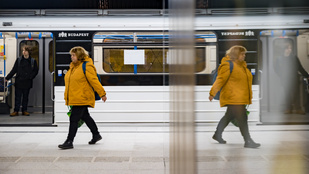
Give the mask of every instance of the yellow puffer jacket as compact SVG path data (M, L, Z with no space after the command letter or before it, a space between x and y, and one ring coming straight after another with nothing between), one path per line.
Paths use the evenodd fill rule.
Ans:
M71 61L70 68L68 71L65 76L65 91L64 95L65 103L66 105L75 106L87 106L94 107L95 105L95 97L93 89L97 92L100 97L106 96L106 92L97 78L96 69L91 58L87 57L86 56L85 61L87 61L86 66L86 73L84 74L82 67L83 62L79 62L75 64ZM87 75L87 80L86 78Z
M215 96L218 91L222 88L220 95L220 106L223 107L227 105L243 105L252 104L252 76L251 72L247 69L247 65L245 61L241 62L237 60L233 61L233 70L230 76L230 65L228 61L226 61L231 59L228 57L224 57L221 62L221 64L218 69L218 74L217 78L210 91L210 96Z

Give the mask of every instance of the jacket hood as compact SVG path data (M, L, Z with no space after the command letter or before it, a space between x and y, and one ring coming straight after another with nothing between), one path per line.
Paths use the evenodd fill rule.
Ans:
M222 58L221 63L221 64L229 60L231 60L229 56L226 56Z
M89 57L87 57L89 56L85 57L85 61L89 62L89 63L93 64L93 60Z
M234 60L233 62L239 64L240 66L247 67L246 61L239 62L238 60ZM226 56L222 58L221 63L221 64L227 61L231 60L229 56Z

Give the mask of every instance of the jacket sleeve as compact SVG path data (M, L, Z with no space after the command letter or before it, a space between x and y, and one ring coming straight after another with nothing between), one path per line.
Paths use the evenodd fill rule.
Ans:
M8 80L12 78L17 72L18 68L18 60L17 58L12 69L8 75L7 75L5 79Z
M304 76L307 78L309 78L309 75L306 71L301 64L301 63L298 58L297 56L296 58L298 71Z
M106 95L106 93L99 80L98 79L95 66L91 63L87 63L86 66L86 77L88 81L92 87L98 94L101 98L102 97Z
M30 75L30 79L34 79L38 73L38 68L36 60L34 58L34 66L32 71Z
M227 81L229 76L230 76L230 67L229 62L225 62L223 63L219 66L217 79L215 81L211 89L209 94L212 96L215 96L216 95L218 91L220 91L222 87L226 84Z

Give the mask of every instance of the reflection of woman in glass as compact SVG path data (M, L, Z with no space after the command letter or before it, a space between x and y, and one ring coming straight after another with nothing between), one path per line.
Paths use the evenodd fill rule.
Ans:
M293 106L294 104L294 109L296 114L305 114L305 113L301 108L300 103L299 84L298 86L299 80L298 72L300 72L304 77L309 78L309 75L302 66L298 58L298 57L293 54L292 53L292 47L291 43L286 42L284 45L283 55L277 58L277 59L274 66L276 72L280 78L280 80L284 88L284 93L286 97L285 101L286 103L285 113L287 114L291 114L293 110Z
M216 131L212 138L217 141L221 144L225 144L227 142L222 138L222 134L224 130L233 119L236 119L238 122L240 131L245 141L244 147L249 148L258 148L261 144L254 142L251 137L249 132L248 123L248 118L246 112L246 105L252 104L252 76L251 72L247 68L247 64L245 61L246 53L247 51L245 47L239 45L235 45L226 52L226 56L222 59L221 64L218 69L218 75L215 82L212 87L209 94L209 100L212 101L216 95L221 88L220 99L220 107L227 107L227 110L225 114L218 123ZM231 61L233 64L233 69L231 74L230 72L230 63L227 61Z

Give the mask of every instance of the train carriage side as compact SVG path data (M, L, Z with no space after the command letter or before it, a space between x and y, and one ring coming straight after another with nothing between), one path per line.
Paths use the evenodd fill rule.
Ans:
M109 101L105 103L100 102L96 102L96 108L91 110L92 114L97 121L108 122L167 122L169 118L169 88L168 84L169 62L169 51L168 34L163 31L136 31L128 32L115 31L111 32L99 32L94 35L93 40L93 53L94 63L97 68L98 73L101 75L102 83L108 94ZM197 47L196 45L196 73L209 79L204 81L200 76L199 84L195 89L200 92L195 95L199 98L198 104L200 109L199 113L206 115L202 105L205 103L208 96L206 88L199 85L205 85L210 78L211 72L216 66L216 35L212 32L200 32L196 34ZM55 107L55 113L63 116L56 118L56 122L67 122L65 114L67 111L62 98L64 89L62 85L55 89L56 100ZM133 64L126 64L124 53L129 50L144 51L144 63L136 65L136 69ZM208 121L204 117L202 121ZM57 101L62 104L57 105Z
M97 122L169 122L169 106L168 65L169 61L168 22L165 17L137 17L133 16L127 17L106 17L99 18L87 17L83 18L67 17L61 18L57 17L39 18L34 17L22 18L3 18L4 21L11 21L15 25L7 27L0 25L0 32L49 32L53 33L54 57L54 81L53 85L54 101L54 123L68 122L66 113L68 108L64 105L63 95L64 91L63 77L68 69L70 61L69 48L80 44L88 50L101 77L103 85L107 92L108 100L105 104L101 101L96 101L96 108L89 110ZM299 44L308 41L308 23L304 23L305 15L287 15L283 17L279 15L274 17L252 16L241 17L233 16L224 17L216 16L200 16L196 17L195 49L196 71L195 102L196 122L217 122L224 113L225 108L220 108L218 101L208 102L208 93L211 87L212 76L211 71L217 67L226 50L232 45L237 44L244 45L248 50L247 57L248 67L254 77L253 86L253 103L249 108L250 114L249 121L260 122L264 111L269 111L269 100L265 97L269 80L264 81L268 75L269 63L269 49L268 44L272 42L268 38L290 38L292 31L299 31L294 37L294 42L297 46L297 51L304 68L309 71L307 56L308 47ZM131 50L144 51L144 63L126 64L124 53ZM16 57L6 59L6 72L10 70ZM15 55L17 51L6 45L7 54ZM272 34L272 32L286 33L280 35ZM23 22L27 19L27 25ZM101 23L109 25L97 25ZM265 43L267 37L269 41ZM306 103L305 99L301 102Z
M96 102L97 108L91 110L92 114L97 121L108 122L167 122L169 118L169 97L168 74L168 53L169 46L166 33L158 31L138 31L128 32L115 31L111 32L99 32L94 35L93 42L93 56L95 65L101 75L102 83L108 93L109 103ZM196 122L217 122L225 112L225 108L220 108L218 101L208 102L208 95L212 82L212 76L211 72L216 68L220 59L218 59L226 50L226 42L221 45L221 50L217 50L219 46L217 40L217 36L219 32L201 31L196 31L195 37L196 41L195 54L196 66L195 106ZM134 68L134 65L125 65L124 54L125 50L143 50L145 55L145 63ZM56 87L56 101L59 101L60 105L55 105L55 113L63 116L56 118L56 122L67 122L65 114L68 110L64 106L64 100L60 101L64 91L63 87ZM259 88L256 81L253 90L253 104L249 109L251 113L249 120L255 122L259 122ZM257 47L252 46L248 48L249 52L254 54L251 60L255 60L250 64L253 75L257 70ZM250 43L257 41L255 31L249 31L254 38L246 45L258 45ZM234 38L227 43L232 44L236 41ZM242 42L247 42L244 37Z

